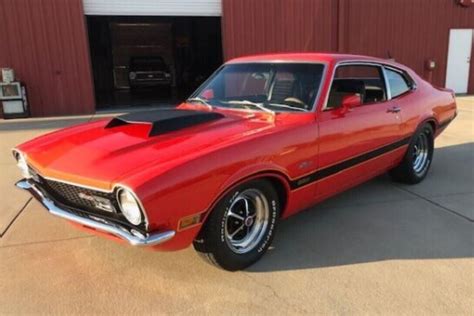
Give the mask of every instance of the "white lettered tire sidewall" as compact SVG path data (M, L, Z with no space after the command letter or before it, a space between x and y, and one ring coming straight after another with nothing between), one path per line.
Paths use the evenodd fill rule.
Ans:
M272 240L277 218L278 218L279 214L277 207L278 204L276 196L269 198L267 195L268 203L269 201L270 213L269 224L267 228L267 231L260 242L255 248L259 254L260 253L264 252L268 247ZM224 215L221 220L220 229L220 239L221 243L225 244L227 243L225 235L225 227L227 220L228 216L228 210L234 201L235 198L240 194L241 190L236 190L232 195L231 199L229 199L225 207L225 211Z
M196 250L202 255L204 254L207 261L224 269L232 271L244 269L259 260L264 254L272 242L278 223L280 215L280 204L277 192L269 181L265 180L253 180L238 186L232 190L220 200L212 211L201 232L194 244ZM234 201L239 194L246 189L255 189L261 191L267 200L269 208L268 223L261 239L252 249L244 253L236 253L230 247L226 238L225 228L227 221L228 211Z

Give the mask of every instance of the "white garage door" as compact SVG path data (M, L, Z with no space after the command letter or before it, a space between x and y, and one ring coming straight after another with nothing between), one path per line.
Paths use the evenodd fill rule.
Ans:
M112 15L117 16L122 15L131 16L129 15L138 16L221 16L221 0L83 0L85 15Z

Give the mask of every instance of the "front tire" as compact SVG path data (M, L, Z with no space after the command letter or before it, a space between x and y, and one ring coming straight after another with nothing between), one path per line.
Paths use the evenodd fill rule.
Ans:
M208 262L225 270L234 271L244 269L251 265L260 259L271 244L280 214L280 206L278 196L272 184L265 180L255 180L239 186L224 196L212 211L197 238L193 243L195 250Z
M426 176L431 165L434 149L434 131L430 124L426 124L420 129L419 129L410 142L408 149L401 163L389 172L392 178L396 181L409 184L416 184L422 181Z

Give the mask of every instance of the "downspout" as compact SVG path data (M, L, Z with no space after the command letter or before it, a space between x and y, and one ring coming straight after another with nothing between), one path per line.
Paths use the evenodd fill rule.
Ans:
M338 0L337 5L337 52L342 53L344 52L345 46L344 48L345 38L344 36L345 32L345 18L346 4L345 0Z

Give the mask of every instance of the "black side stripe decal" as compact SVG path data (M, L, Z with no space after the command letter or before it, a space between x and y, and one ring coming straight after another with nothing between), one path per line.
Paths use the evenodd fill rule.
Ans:
M391 144L385 146L364 154L349 159L334 165L316 171L312 173L291 181L290 184L291 189L296 189L307 184L318 181L327 177L335 174L344 170L381 155L394 150L410 143L411 137L408 137L401 140Z

